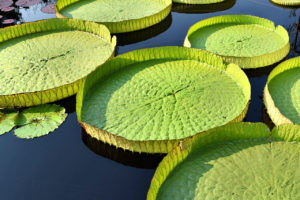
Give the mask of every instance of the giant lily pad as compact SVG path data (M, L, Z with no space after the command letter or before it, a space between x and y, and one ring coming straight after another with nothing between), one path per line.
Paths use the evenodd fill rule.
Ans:
M226 65L221 58L204 51L181 47L161 47L134 51L119 56L105 64L94 73L89 76L82 86L77 96L76 109L79 121L89 134L98 139L118 147L135 151L155 153L156 152L167 152L181 140L212 128L226 124L232 121L239 121L243 119L247 110L247 105L250 98L250 84L244 72L236 65L232 64Z
M264 102L268 113L273 122L277 125L285 123L289 123L300 124L300 57L295 57L297 58L290 59L280 64L270 73L266 86L264 90Z
M269 0L272 2L276 4L278 4L284 6L300 6L300 0Z
M16 110L8 109L4 109L6 110L0 110L0 135L1 135L9 131L13 128L15 127L15 122L18 115L18 111Z
M213 4L223 2L227 0L171 0L175 3L190 4L200 4L198 5L205 4L203 5L208 4Z
M199 22L192 26L189 30L183 46L203 49L214 53L223 57L228 62L232 62L239 65L243 68L255 68L262 67L276 63L285 57L288 53L290 49L289 38L287 31L281 25L275 27L273 22L269 21L269 20L253 16L243 15L227 15L223 16L219 16L210 18Z
M97 22L100 22L106 25L112 33L116 33L127 32L138 30L151 26L158 23L164 19L169 14L171 10L172 0L142 0L144 1L136 0L58 0L55 7L57 12L57 17L66 17L80 19Z
M276 127L271 133L265 124L259 123L254 124L246 123L234 123L207 132L199 135L188 141L184 142L165 157L157 169L153 178L148 194L147 200L178 200L223 199L298 199L300 187L300 172L299 168L300 158L300 126L286 124Z
M28 23L6 28L0 30L0 107L24 107L52 102L72 95L76 93L80 84L85 77L106 61L113 56L116 40L111 38L109 30L104 26L96 23L70 19L51 19L37 22Z
M177 3L173 3L172 7L172 11L180 13L206 13L222 11L232 8L235 4L236 0L223 0L223 1L211 3L213 2L211 2L203 5L201 0L201 4L191 4Z
M32 107L25 110L21 113L17 120L16 124L22 127L16 129L14 132L15 135L20 138L27 139L43 136L53 131L61 125L67 116L67 115L64 108L54 104L50 105L51 104L44 104L46 105L41 105L36 107Z

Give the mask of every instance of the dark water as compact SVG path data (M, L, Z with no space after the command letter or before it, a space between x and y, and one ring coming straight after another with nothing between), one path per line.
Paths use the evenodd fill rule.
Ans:
M66 107L70 114L65 122L54 132L47 136L32 140L22 140L17 138L12 134L6 134L0 137L0 200L7 200L92 200L96 199L111 200L141 200L145 199L155 168L162 156L158 155L153 156L134 154L118 150L94 140L86 135L78 124L74 110L75 103L74 96L58 103ZM216 8L206 7L201 9L192 7L187 10L177 6L168 18L159 24L149 29L134 33L119 35L120 46L118 46L118 55L136 49L159 46L181 46L189 27L198 21L213 16L227 14L250 14L266 18L274 21L276 25L281 24L289 31L291 46L293 45L300 10L279 7L266 0L241 0L231 1L227 4L223 4ZM246 71L252 86L251 104L245 121L256 122L270 122L264 111L262 100L262 92L267 79L267 75L274 66L259 70L250 70ZM45 1L27 8L15 6L15 11L11 13L0 13L3 17L0 21L11 18L15 19L15 23L20 23L56 17L55 15L42 13L40 9L46 5L55 2L55 1ZM298 56L292 49L288 58ZM177 13L177 12L197 12L195 13ZM210 11L218 11L208 13Z

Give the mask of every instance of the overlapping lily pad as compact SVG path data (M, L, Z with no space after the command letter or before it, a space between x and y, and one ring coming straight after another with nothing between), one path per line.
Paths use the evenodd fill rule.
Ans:
M80 19L102 23L106 25L112 33L117 33L128 32L143 29L158 23L164 19L169 14L171 10L172 0L142 0L144 1L136 0L58 0L56 5L57 17L64 17Z
M300 57L295 57L297 58L290 59L280 64L270 73L266 86L264 90L264 102L268 113L273 122L277 125L285 123L289 123L300 124Z
M189 30L183 46L203 49L221 56L228 62L232 62L237 64L244 68L255 68L267 66L276 63L285 57L288 53L290 49L289 38L287 31L281 25L275 27L274 23L268 20L254 16L244 15L224 15L210 18L199 22L192 26Z
M250 84L244 72L236 65L232 64L226 65L221 58L208 52L195 49L180 47L161 47L134 51L119 56L106 63L94 73L89 76L79 91L76 102L78 119L81 124L91 136L110 144L133 151L154 153L159 152L167 152L181 140L212 128L226 124L233 121L241 121L246 114L248 102L250 98Z
M10 109L6 109L4 110L0 110L0 135L1 135L5 133L10 131L11 129L15 127L16 123L16 119L18 115L18 111L16 110Z
M116 39L111 37L108 29L104 26L96 23L70 19L51 19L37 22L28 23L6 28L0 30L0 107L25 107L42 104L55 101L72 95L76 93L80 84L85 77L106 61L113 56L116 43Z
M300 160L300 126L287 124L274 128L271 133L267 126L261 123L233 123L204 133L182 143L166 156L160 164L154 176L148 193L147 200L173 200L226 199L298 199L300 186L300 172L298 169Z

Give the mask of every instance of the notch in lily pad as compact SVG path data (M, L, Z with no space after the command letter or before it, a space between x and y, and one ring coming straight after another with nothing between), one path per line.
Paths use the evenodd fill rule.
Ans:
M43 136L48 134L52 132L62 124L65 119L66 119L67 115L64 108L54 104L50 105L51 104L46 104L40 106L29 108L23 111L19 116L17 120L16 124L22 127L15 129L14 134L18 137L24 139L28 139Z

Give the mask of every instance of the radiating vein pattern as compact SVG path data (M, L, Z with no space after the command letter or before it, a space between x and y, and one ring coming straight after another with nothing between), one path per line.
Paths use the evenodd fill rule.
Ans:
M227 73L219 68L195 61L189 60L172 61L164 60L152 60L131 65L99 81L88 93L84 100L84 104L82 110L82 121L107 132L124 137L131 140L158 140L179 139L187 137L203 131L229 122L242 113L247 104L247 100L240 85Z
M109 58L113 51L112 45L98 36L82 31L54 31L52 32L45 32L28 35L18 38L9 40L0 44L0 95L6 95L47 90L72 83L83 78L105 62Z

